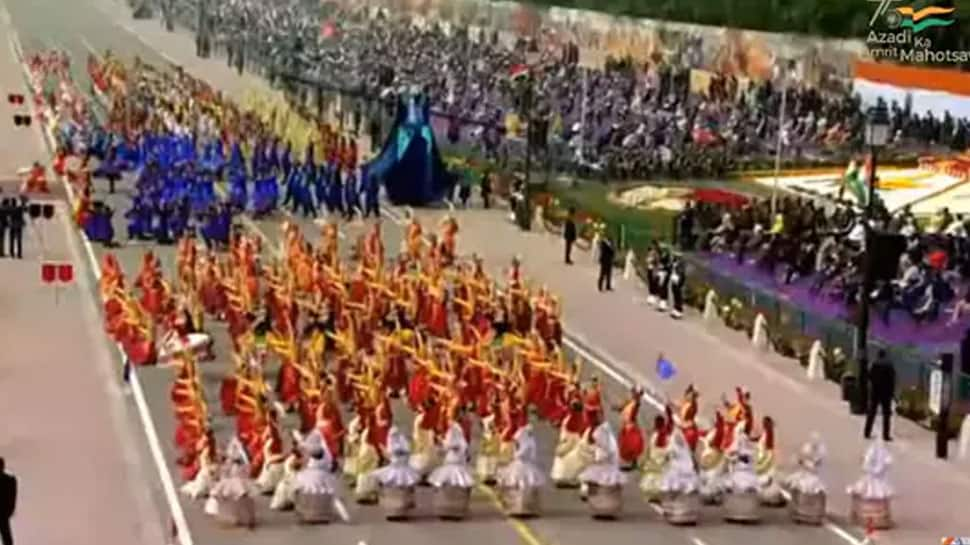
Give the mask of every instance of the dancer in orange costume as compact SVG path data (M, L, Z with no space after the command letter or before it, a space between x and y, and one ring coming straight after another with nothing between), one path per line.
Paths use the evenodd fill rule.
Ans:
M695 450L701 434L696 423L696 418L698 410L698 402L699 394L696 390L693 385L689 385L686 390L680 408L680 425L689 448Z
M419 221L412 211L408 210L409 221L406 230L405 240L407 256L414 261L420 260L422 252L422 248L424 243L423 238L423 228Z
M619 452L620 458L628 468L634 468L645 449L644 437L638 421L639 411L643 394L642 388L636 387L631 390L630 397L623 406L618 408L621 420L621 427L619 437Z
M67 175L67 160L69 156L64 147L59 146L55 155L52 166L52 170L60 177Z
M385 249L383 244L380 221L376 221L366 236L363 252L363 265L367 268L379 273L383 270Z
M46 173L46 169L39 162L35 162L26 173L26 178L22 187L22 192L27 193L49 193L49 190Z
M80 196L75 203L73 218L76 226L83 229L93 213L93 200L92 200L90 184L84 186L80 192Z
M459 231L459 227L456 219L450 214L442 220L440 227L440 253L443 265L450 266L457 257L456 251L457 247L457 236Z
M603 421L604 413L603 409L602 388L600 383L598 377L593 377L583 394L583 405L585 424L589 430L595 430Z

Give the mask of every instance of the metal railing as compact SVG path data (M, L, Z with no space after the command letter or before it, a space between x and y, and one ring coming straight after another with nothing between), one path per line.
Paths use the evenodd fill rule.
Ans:
M712 289L717 293L720 304L724 305L735 299L747 308L764 315L771 327L781 328L788 334L820 340L828 351L839 347L853 362L858 358L856 343L857 327L841 319L822 316L805 310L780 298L778 294L770 290L751 286L737 278L718 271L698 256L688 254L684 257L690 265L688 275L690 287L695 290ZM929 353L925 348L888 343L870 336L869 349L871 355L883 348L896 369L900 388L915 387L922 391L927 391L929 376L940 353ZM970 376L956 371L955 376L955 399L970 403ZM959 361L959 343L936 348L953 352Z

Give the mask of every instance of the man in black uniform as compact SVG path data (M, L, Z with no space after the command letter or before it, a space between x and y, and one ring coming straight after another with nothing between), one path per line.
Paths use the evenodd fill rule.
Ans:
M876 414L878 408L882 413L883 431L883 440L892 442L891 433L891 424L892 404L896 388L896 377L895 370L888 358L885 350L880 350L876 359L869 371L868 384L862 386L870 388L864 434L865 438L870 438Z
M26 220L27 201L26 197L22 197L21 200L11 199L8 207L6 207L7 213L5 214L7 222L7 228L9 232L9 256L15 258L22 259L22 246L23 232Z
M565 263L569 265L573 264L571 257L573 246L577 238L577 228L575 222L575 207L569 207L568 214L564 225L563 236L565 247Z
M10 204L10 199L6 198L0 200L0 257L6 257L6 234L8 230L9 219L8 218L8 208Z
M612 285L612 273L614 265L615 255L615 249L608 236L603 235L599 242L598 257L600 269L598 281L598 289L600 292L613 290Z
M15 513L17 496L17 478L5 472L5 460L0 456L0 542L3 545L13 545L13 539L10 521Z

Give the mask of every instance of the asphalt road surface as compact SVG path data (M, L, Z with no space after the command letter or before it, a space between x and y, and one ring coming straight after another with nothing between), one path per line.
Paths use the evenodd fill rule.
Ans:
M262 504L259 528L252 532L221 529L201 513L201 505L182 502L195 544L245 543L365 543L369 545L429 545L462 542L470 545L521 542L531 545L582 545L604 539L612 545L659 543L705 545L740 545L755 542L833 545L858 544L862 532L842 525L847 503L841 489L857 475L862 448L858 420L847 417L831 386L805 383L793 362L751 352L742 340L688 321L676 323L635 303L637 285L619 282L618 291L605 296L595 292L593 267L588 263L569 268L560 265L560 246L553 237L539 234L522 235L501 219L499 211L459 211L461 252L482 254L493 272L507 265L513 255L523 255L527 272L563 296L570 348L595 357L607 367L585 366L603 377L609 405L625 399L627 388L616 377L651 386L660 394L677 395L687 383L695 383L705 397L703 412L708 413L720 394L742 383L752 390L756 411L773 415L779 424L779 447L784 464L810 431L819 430L829 444L830 458L825 475L830 484L832 524L821 528L794 527L782 511L767 511L765 523L758 527L731 526L720 521L717 509L707 510L701 525L689 530L670 528L639 498L632 481L626 494L626 517L616 523L594 523L574 492L549 490L544 497L545 517L523 524L505 520L484 491L474 495L473 517L462 523L442 523L425 516L407 525L386 523L375 507L358 507L345 495L350 521L316 529L298 526L290 514L273 514ZM251 76L233 75L221 60L194 60L190 36L164 33L157 21L131 21L122 4L109 0L5 0L25 51L59 46L73 55L75 77L87 82L83 61L90 52L108 49L127 58L136 56L159 67L174 61L238 99L245 88L260 84ZM900 528L878 536L882 543L918 544L943 535L959 535L970 496L970 478L965 467L931 460L926 432L900 423L894 450L897 460L893 478L901 493L894 510ZM172 462L172 417L168 394L172 370L154 367L138 372L166 460ZM219 325L213 326L219 358L202 366L211 406L217 406L218 383L229 368L225 334ZM169 268L174 266L173 249L138 243L114 249L129 276L136 273L143 252L151 247ZM650 363L661 350L678 364L679 374L670 385L654 385ZM400 210L388 210L384 223L385 248L396 250L401 240ZM127 209L130 186L125 181L115 195L97 194L119 213ZM279 239L279 218L246 225L272 241ZM552 432L540 424L540 457L548 467L555 438ZM345 249L366 229L366 224L343 224ZM436 223L443 210L418 211L427 228ZM315 241L320 225L297 218L304 232ZM410 415L403 409L395 411L396 425L410 431ZM224 443L230 421L217 417L216 426ZM124 226L119 217L116 227L120 241L124 239ZM944 497L950 501L924 502L920 497ZM156 489L158 484L145 482L146 490Z

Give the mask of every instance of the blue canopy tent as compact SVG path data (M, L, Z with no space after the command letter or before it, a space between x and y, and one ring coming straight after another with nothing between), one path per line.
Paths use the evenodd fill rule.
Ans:
M427 98L423 96L401 97L394 126L379 155L363 168L368 175L382 180L389 200L395 205L425 206L443 199L449 187L449 177L440 156L430 122L430 107Z

